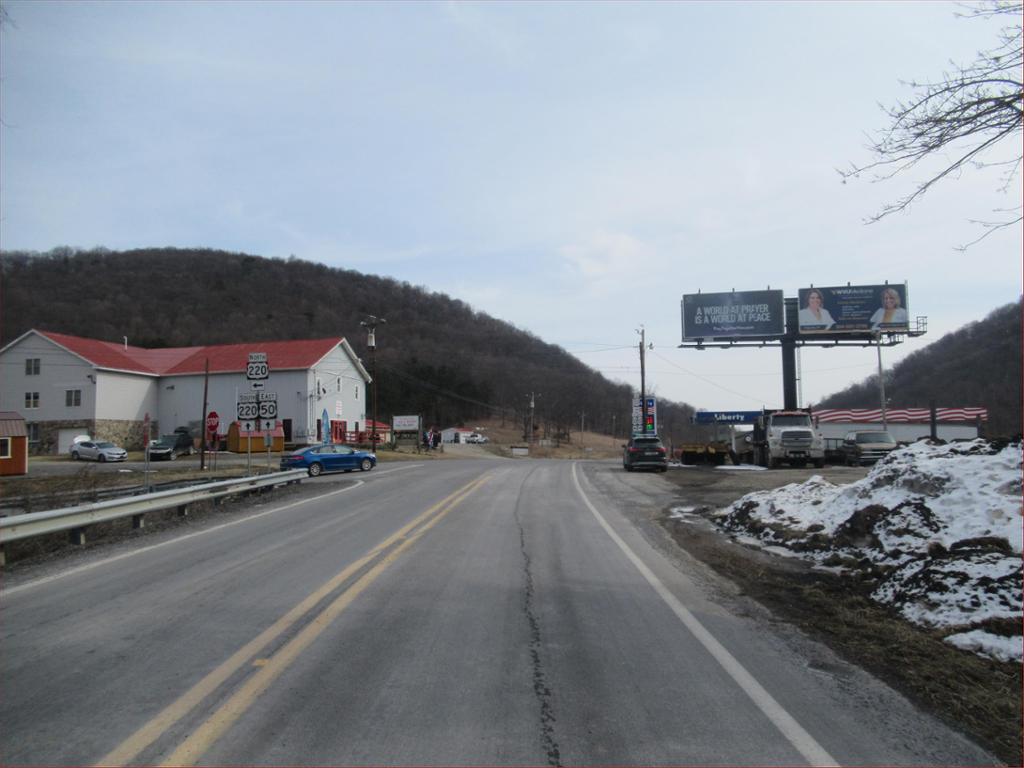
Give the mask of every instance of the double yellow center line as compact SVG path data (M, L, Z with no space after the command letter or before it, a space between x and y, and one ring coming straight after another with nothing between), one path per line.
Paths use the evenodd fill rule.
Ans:
M163 765L193 765L244 713L255 701L336 618L399 557L442 518L494 475L484 475L467 484L428 509L334 576L234 654L98 762L99 766L120 766L130 763L244 666L252 664L257 671L165 759ZM255 659L263 650L310 613L323 600L368 566L370 567L268 659Z

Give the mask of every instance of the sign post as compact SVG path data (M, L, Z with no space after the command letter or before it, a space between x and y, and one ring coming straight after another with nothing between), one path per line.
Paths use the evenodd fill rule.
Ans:
M248 356L246 376L250 383L251 392L239 394L238 415L240 431L244 430L246 434L247 450L247 473L251 475L252 435L254 428L262 428L266 434L265 419L270 419L271 430L277 415L276 393L263 392L270 372L267 354L263 352L251 352ZM267 442L268 468L270 464L270 442ZM266 404L272 403L272 407Z
M144 458L145 462L144 467L145 484L147 492L151 490L150 481L150 456L149 447L151 436L151 420L149 412L146 412L144 417L143 426L143 444L145 453Z

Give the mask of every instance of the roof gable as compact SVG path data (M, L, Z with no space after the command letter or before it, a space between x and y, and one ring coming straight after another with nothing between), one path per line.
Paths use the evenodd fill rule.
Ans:
M155 375L160 372L152 366L152 362L143 359L149 351L141 348L45 331L35 331L40 335L97 367L101 368Z
M370 377L344 337L338 337L312 340L265 341L236 344L150 349L50 332L33 330L25 334L35 333L98 368L157 376L203 374L208 359L210 373L237 373L246 371L249 353L264 352L271 370L305 370L313 367L339 345L367 381Z

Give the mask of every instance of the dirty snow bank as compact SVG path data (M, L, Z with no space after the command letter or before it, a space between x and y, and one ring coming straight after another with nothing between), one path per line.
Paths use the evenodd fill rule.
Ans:
M873 467L866 479L839 487L817 475L800 484L749 494L714 515L719 525L731 531L753 537L765 547L785 547L825 568L859 573L873 585L872 598L897 609L906 619L920 625L948 629L947 643L1005 661L1022 659L1021 617L1022 613L1021 553L1024 536L1021 514L1021 444L999 445L980 439L968 442L936 445L924 440L893 452Z

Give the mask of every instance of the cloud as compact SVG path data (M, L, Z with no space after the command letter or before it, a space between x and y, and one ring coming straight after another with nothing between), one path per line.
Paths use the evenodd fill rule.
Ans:
M652 261L657 259L656 253L649 245L626 233L597 232L582 242L561 247L558 251L568 269L578 278L582 280L582 290L597 295L607 294L623 286L623 282L632 283L631 275L651 274Z

